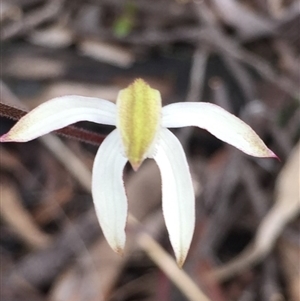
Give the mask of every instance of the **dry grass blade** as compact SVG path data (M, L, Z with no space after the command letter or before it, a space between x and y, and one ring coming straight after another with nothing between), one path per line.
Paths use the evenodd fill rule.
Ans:
M240 272L246 268L262 260L272 249L277 239L288 222L289 222L300 212L299 187L299 165L300 141L291 154L289 159L285 165L278 178L276 186L277 193L275 205L271 209L265 217L259 227L253 244L232 261L218 268L209 275L211 277L216 278L221 281L223 281Z

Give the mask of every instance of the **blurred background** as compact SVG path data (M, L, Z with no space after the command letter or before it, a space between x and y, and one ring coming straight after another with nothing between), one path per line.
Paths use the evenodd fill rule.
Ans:
M221 142L204 130L192 128L174 130L184 146L190 165L196 195L197 219L195 236L183 271L176 268L161 211L161 187L159 171L151 160L145 162L137 173L126 167L124 177L130 211L141 223L128 222L125 256L120 257L112 252L105 241L95 216L90 191L91 169L97 145L73 139L52 134L25 144L12 143L0 145L1 165L1 222L1 270L1 301L147 301L158 300L267 301L300 300L299 159L300 110L299 105L300 55L300 5L298 0L151 0L47 0L1 0L1 135L7 132L21 114L54 97L69 94L92 96L115 101L118 92L139 76L162 93L163 104L181 101L210 102L221 106L249 123L281 160L251 158ZM113 128L84 122L75 126L97 133L99 143Z

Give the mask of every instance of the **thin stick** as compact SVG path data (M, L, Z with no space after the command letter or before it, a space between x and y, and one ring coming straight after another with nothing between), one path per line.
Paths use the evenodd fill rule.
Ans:
M164 249L150 236L144 232L139 235L137 239L139 245L156 264L167 276L187 298L188 300L193 301L211 301L204 294L200 289L185 272L178 267L176 263Z

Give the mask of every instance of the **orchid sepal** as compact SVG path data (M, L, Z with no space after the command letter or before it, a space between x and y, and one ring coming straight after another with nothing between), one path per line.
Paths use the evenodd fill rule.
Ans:
M249 155L257 157L277 157L265 144L249 125L248 125L240 119L218 106L210 103L199 103L188 102L184 103L173 103L162 108L162 127L177 127L196 126L208 131L219 139L239 149Z
M191 176L185 154L179 140L167 128L162 128L159 133L156 148L151 157L155 160L159 167L161 173L162 185L162 198L163 212L166 225L178 265L181 267L185 260L192 240L195 223L195 199L193 186Z
M88 121L110 125L115 125L116 108L115 104L107 100L97 98L72 95L65 96L59 97L50 100L40 105L21 118L8 133L0 137L0 142L26 142L32 140L50 132L63 128L71 124L81 121Z
M92 193L95 210L104 235L109 244L114 251L122 255L125 244L125 229L128 211L127 202L123 180L123 170L127 160L123 155L118 131L116 129L111 133L110 133L102 143L95 157L93 168L92 187Z

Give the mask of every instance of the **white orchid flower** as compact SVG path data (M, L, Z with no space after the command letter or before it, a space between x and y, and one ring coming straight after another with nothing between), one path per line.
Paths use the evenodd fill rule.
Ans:
M152 88L141 79L137 79L128 87L119 92L116 104L103 99L79 96L64 96L56 98L42 104L20 119L11 130L0 138L0 142L26 142L55 130L62 128L79 121L87 121L116 126L116 129L111 132L102 143L96 155L93 168L92 187L93 200L98 218L105 237L112 249L118 253L122 253L125 245L125 229L127 217L127 200L122 177L125 164L128 160L135 172L147 157L155 160L161 172L162 186L162 202L164 218L174 252L179 266L183 264L190 246L194 230L195 220L195 200L192 182L186 158L182 147L179 141L167 128L195 126L205 129L220 139L232 145L250 155L258 157L276 157L252 129L242 121L222 108L210 103L176 103L167 105L162 108L160 92Z

